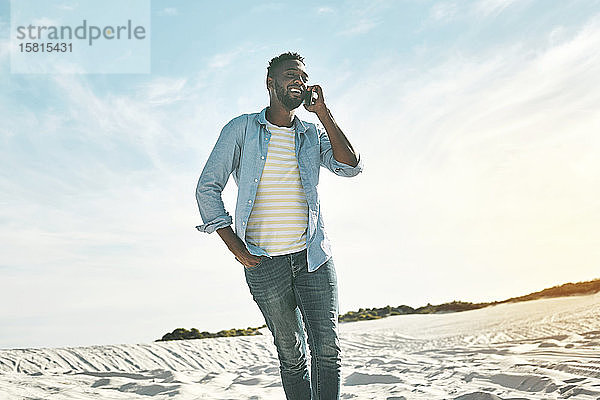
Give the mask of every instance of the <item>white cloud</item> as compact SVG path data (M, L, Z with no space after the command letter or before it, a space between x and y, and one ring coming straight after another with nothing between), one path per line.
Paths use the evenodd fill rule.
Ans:
M363 19L356 22L351 26L339 32L338 35L343 36L352 36L365 34L369 32L377 26L379 22L369 19Z
M177 8L172 7L168 7L166 8L165 8L160 11L159 10L159 15L164 16L177 16L179 13L177 9Z
M142 85L142 88L144 92L144 96L151 104L170 104L182 100L184 97L183 93L187 80L184 78L156 78L151 81Z
M236 58L236 57L243 52L239 49L235 50L217 54L211 57L208 65L212 68L222 68L227 66L231 64Z
M287 5L283 2L263 2L261 3L255 3L252 7L249 12L253 14L257 14L262 16L270 14L272 12L277 12L283 10Z
M440 3L437 3L431 8L430 13L430 18L436 21L447 21L452 19L457 13L458 9L457 5L453 2L444 2Z
M550 45L557 45L565 39L567 38L567 32L566 28L562 26L558 26L551 31L548 38L548 41Z
M56 7L62 10L69 11L71 11L75 9L76 7L72 5L66 4L60 4L56 6Z
M334 11L334 9L330 7L324 6L317 8L317 13L320 14L326 14L333 13Z
M32 20L32 24L35 26L59 26L60 24L58 21L45 17L41 18ZM33 34L37 37L37 32ZM48 33L44 33L42 34L46 34Z
M484 17L495 16L501 13L505 9L519 2L516 0L480 0L479 2L475 3L474 8L475 13Z

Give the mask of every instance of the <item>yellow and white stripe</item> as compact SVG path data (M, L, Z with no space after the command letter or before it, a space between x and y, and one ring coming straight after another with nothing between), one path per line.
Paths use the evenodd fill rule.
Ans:
M280 127L267 122L267 128L271 134L266 161L258 188L253 208L249 218L246 233L246 240L250 243L265 249L269 255L274 256L299 251L306 248L306 233L308 221L308 208L304 191L301 183L295 151L295 137L293 128Z

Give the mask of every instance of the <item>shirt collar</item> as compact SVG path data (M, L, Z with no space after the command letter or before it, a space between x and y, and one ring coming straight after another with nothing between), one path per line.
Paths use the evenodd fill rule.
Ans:
M307 129L307 128L303 122L295 115L293 120L293 124L296 132L300 133L304 133ZM266 111L267 107L265 107L259 114L258 118L258 122L262 125L266 125L267 124L266 115Z

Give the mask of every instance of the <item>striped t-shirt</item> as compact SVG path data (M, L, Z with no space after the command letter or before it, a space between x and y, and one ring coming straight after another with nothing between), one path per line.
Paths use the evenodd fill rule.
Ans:
M286 254L306 249L306 233L308 221L308 208L304 191L301 183L295 149L295 133L293 128L280 127L267 122L267 128L271 134L265 165L257 190L255 201L247 224L246 241L262 248L271 256Z

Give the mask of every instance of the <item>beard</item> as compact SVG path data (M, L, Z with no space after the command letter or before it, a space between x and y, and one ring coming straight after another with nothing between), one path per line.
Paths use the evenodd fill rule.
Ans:
M276 96L284 106L287 109L291 111L297 108L301 105L303 101L302 96L296 98L289 95L286 90L275 81L274 83Z

